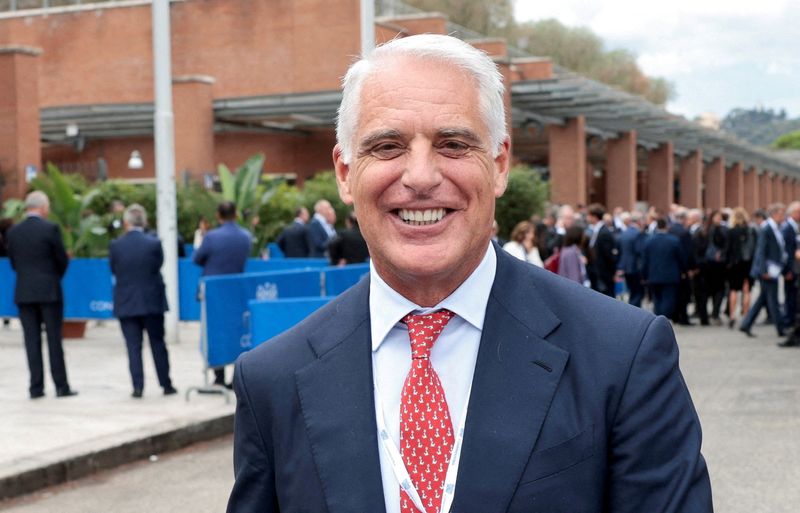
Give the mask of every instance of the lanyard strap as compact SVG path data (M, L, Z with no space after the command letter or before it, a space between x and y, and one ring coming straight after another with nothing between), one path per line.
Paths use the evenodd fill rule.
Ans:
M375 380L374 383L375 400L379 442L389 460L396 478L400 486L409 496L417 509L422 513L431 513L426 510L418 493L403 462L401 454L397 446L391 438L387 429L381 397ZM465 423L471 388L471 383L467 393L465 405L457 431L443 488L443 499L438 513L448 513L453 502L457 475L464 432ZM375 375L374 362L373 363L373 376Z

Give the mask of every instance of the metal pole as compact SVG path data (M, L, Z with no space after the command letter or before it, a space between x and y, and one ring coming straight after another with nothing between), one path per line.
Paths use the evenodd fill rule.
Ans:
M375 33L374 29L375 11L375 0L361 0L361 28L360 32L361 40L361 48L362 56L365 57L371 53L375 45Z
M169 310L165 315L165 336L168 343L178 343L178 308L177 215L175 175L174 136L174 124L172 106L172 85L169 0L153 0L152 9L155 106L154 126L155 130L156 180L158 234L162 244L164 256L162 271L166 287L166 292Z

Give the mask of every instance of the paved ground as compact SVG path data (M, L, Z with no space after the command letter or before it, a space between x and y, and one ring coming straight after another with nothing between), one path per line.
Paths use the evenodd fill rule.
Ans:
M676 331L681 349L681 364L704 426L704 450L711 472L715 509L719 513L796 513L800 501L800 349L780 349L775 346L777 339L772 327L758 326L753 330L759 337L752 339L723 327L678 327ZM146 461L2 504L0 509L9 513L81 512L86 513L113 511L121 513L145 511L152 513L183 511L209 513L222 511L231 485L231 439L226 438L160 457L155 463ZM208 408L221 408L221 398L204 398L190 405L149 395L144 403L132 405L131 415L140 414L142 409L167 404L175 411L186 411L200 404ZM106 370L109 380L122 382L122 386L115 384L116 403L129 404L122 347L117 346L123 361L113 365L115 371ZM76 386L92 397L96 393L90 377L78 379L76 374ZM81 352L74 346L82 342L68 342L68 358L73 361ZM0 353L0 379L6 379L7 353ZM0 381L3 401L15 390L7 381ZM178 385L193 381L196 370L188 370ZM40 407L21 400L17 407L25 411ZM8 440L4 422L0 432L3 440ZM88 344L101 344L92 333ZM106 404L104 408L116 411L119 407ZM24 397L24 386L14 385ZM7 343L0 341L0 350L5 351ZM94 414L92 422L104 422ZM30 412L22 418L34 418Z
M110 321L97 328L91 323L85 339L65 340L66 363L71 386L79 392L79 396L55 399L52 379L47 376L45 398L34 400L28 398L28 373L20 328L16 320L9 329L0 329L0 409L3 413L0 428L0 478L15 475L59 461L117 446L139 439L232 414L235 400L226 405L221 395L193 395L188 403L184 399L184 393L190 386L203 384L202 360L198 350L198 323L182 323L180 333L181 344L169 347L172 379L180 394L164 398L157 381L149 349L144 350L145 398L137 400L130 397L132 387L127 367L127 356L121 332L116 321Z

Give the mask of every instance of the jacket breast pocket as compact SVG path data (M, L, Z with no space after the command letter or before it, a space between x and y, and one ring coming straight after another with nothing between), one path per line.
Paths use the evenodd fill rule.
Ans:
M573 437L549 447L532 453L527 466L520 481L520 487L568 469L586 460L594 455L595 448L594 433L594 425L591 425Z

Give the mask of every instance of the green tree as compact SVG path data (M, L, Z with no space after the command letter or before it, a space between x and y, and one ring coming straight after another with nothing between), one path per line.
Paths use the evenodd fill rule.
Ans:
M772 147L778 149L787 149L800 150L800 130L796 130L782 135L773 141Z
M447 15L449 20L464 27L489 36L505 36L504 31L513 24L513 0L404 0L407 4L428 12L440 12Z
M503 196L497 199L496 204L495 218L498 223L501 236L508 238L513 227L520 221L527 220L534 214L543 214L546 202L549 196L549 188L547 183L543 181L537 171L527 166L520 165L512 168L509 173L507 188Z

